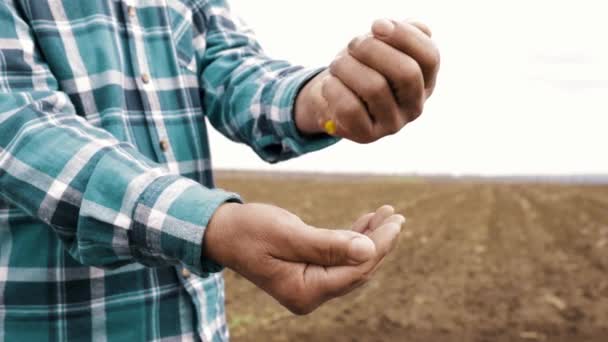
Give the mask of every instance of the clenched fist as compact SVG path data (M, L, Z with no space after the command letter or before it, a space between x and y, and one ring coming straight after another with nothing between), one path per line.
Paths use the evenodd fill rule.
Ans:
M314 134L328 131L328 122L332 122L328 133L361 143L371 143L383 137L397 133L407 124L417 118L422 113L426 100L433 94L440 63L440 56L437 48L431 39L431 32L425 25L413 22L402 22L383 19L374 22L371 34L357 37L337 56L328 69L315 77L303 88L298 97L295 110L295 118L298 129L305 134Z

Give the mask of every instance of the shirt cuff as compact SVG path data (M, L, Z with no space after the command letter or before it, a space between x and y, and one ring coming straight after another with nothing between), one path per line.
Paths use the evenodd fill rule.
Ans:
M122 152L111 150L103 156L95 166L83 197L78 223L76 252L83 264L113 268L136 262L151 267L158 267L182 265L199 275L221 271L222 267L212 260L204 258L202 249L204 236L209 221L219 206L227 202L242 202L237 194L217 189L210 189L190 179L177 175L173 175L163 168L145 165L145 158L138 161L122 158ZM133 154L138 155L130 146L122 146Z
M281 133L282 139L281 144L283 149L281 158L275 161L288 159L325 148L338 142L340 138L331 136L326 134L310 135L304 135L298 129L295 122L294 110L297 97L302 88L313 78L326 68L318 68L312 69L302 68L288 74L282 78L275 84L277 91L275 96L272 117L279 119L274 121L276 131Z
M221 271L223 267L211 259L203 258L202 248L204 236L208 223L218 207L227 202L242 202L237 194L218 189L209 189L191 180L178 176L166 176L158 179L148 186L140 198L135 209L132 230L133 243L137 246L141 257L159 257L171 264L180 263L197 275L202 276Z

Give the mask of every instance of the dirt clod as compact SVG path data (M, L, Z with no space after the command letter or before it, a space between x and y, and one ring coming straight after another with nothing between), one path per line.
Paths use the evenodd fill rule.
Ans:
M544 295L543 300L557 309L557 310L562 311L566 310L567 306L567 304L563 300L556 296L548 293Z
M544 334L536 332L530 331L520 332L520 337L525 340L541 341L545 341L546 340L546 336Z

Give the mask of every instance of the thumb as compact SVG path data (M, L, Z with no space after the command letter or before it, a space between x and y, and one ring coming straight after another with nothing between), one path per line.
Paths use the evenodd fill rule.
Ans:
M345 230L334 230L309 227L310 228L300 230L300 236L292 241L296 241L296 245L291 248L293 261L307 263L324 266L336 266L357 265L368 261L375 257L376 253L376 248L374 242L367 236L353 231Z

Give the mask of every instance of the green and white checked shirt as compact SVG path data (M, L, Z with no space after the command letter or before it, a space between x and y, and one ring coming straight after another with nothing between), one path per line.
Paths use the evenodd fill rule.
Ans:
M218 206L227 201L240 201L238 195L213 188L205 119L229 138L249 145L264 159L273 163L334 144L333 137L300 137L292 119L294 100L301 86L317 72L266 57L249 31L233 18L225 0L1 0L0 5L0 341L132 341L227 340L228 334L224 312L224 288L219 265L202 257L201 248L207 222Z

